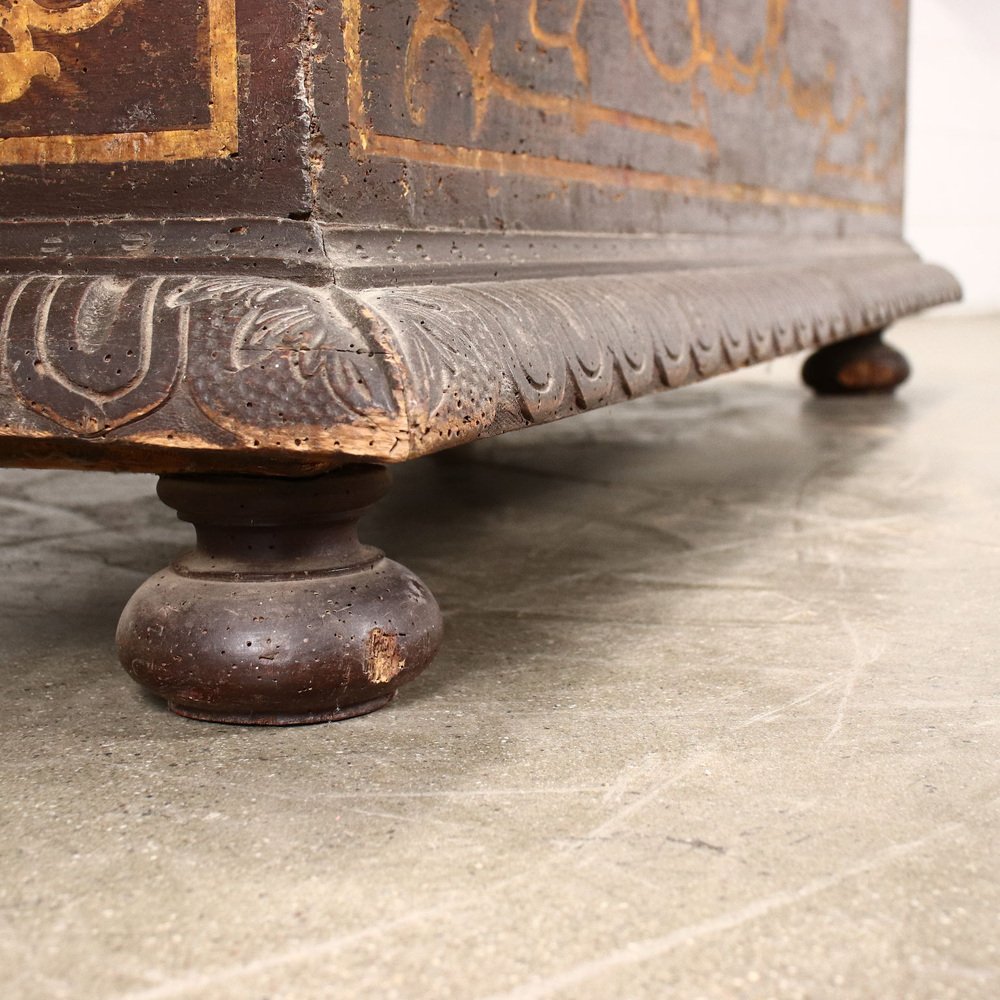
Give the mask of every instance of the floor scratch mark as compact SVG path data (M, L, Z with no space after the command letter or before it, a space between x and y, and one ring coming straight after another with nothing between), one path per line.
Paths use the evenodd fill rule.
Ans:
M876 662L880 657L883 650L877 649L867 654L862 646L856 630L843 614L839 611L840 622L850 640L853 651L852 662L845 681L843 694L839 703L830 729L821 742L821 745L829 744L842 729L847 707L853 695L854 690L864 670Z
M841 869L833 874L816 878L793 890L783 890L758 899L742 907L676 930L663 936L636 941L543 979L522 984L507 992L492 995L481 1000L542 1000L617 969L656 959L683 945L728 931L831 889L848 880L883 868L922 849L931 843L962 829L962 823L949 823L916 840L891 846L859 862Z
M377 938L410 925L423 924L435 917L451 912L448 906L442 905L409 913L397 919L378 923L358 931L322 941L311 942L251 961L229 965L204 972L193 972L154 986L120 994L117 1000L170 1000L192 994L210 996L212 989L239 979L255 977L301 963L325 958L351 946L359 944L370 938Z

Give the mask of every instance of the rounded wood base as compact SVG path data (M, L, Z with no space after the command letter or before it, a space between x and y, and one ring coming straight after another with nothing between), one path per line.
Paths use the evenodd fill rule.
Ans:
M173 712L196 719L234 724L293 725L341 720L373 711L389 703L399 686L417 675L435 656L444 626L432 595L412 573L357 540L356 521L387 490L388 474L380 467L355 467L311 479L287 480L246 477L163 477L159 496L197 529L198 547L146 582L128 603L118 628L119 656L132 678L167 701Z
M802 377L806 384L820 395L880 394L890 393L909 378L911 371L909 363L903 354L882 340L882 331L851 338L823 347L807 359L802 371Z
M309 725L341 721L372 713L388 705L395 698L396 690L389 694L358 705L337 711L287 715L264 714L236 715L197 710L179 705L168 701L167 707L177 715L199 721L212 722L231 725L272 726L286 726Z

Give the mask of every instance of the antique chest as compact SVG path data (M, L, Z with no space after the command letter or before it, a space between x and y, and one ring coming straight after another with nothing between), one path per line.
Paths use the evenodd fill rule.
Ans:
M0 461L8 465L65 466L159 472L161 497L198 528L198 547L141 588L124 613L117 638L124 668L183 715L229 722L292 723L342 718L380 707L434 656L442 626L435 600L412 574L356 540L355 521L387 488L386 464L689 382L798 350L818 347L805 376L818 391L891 391L906 375L906 361L879 338L892 319L958 297L952 277L917 258L901 239L907 20L906 0L173 0L0 0Z

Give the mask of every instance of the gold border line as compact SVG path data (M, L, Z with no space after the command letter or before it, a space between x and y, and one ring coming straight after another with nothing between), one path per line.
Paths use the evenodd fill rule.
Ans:
M378 133L371 126L366 105L360 44L361 34L361 0L342 0L349 123L353 148L363 156L408 160L457 169L493 171L500 174L539 177L555 182L565 181L671 194L735 203L848 212L864 215L900 215L903 207L899 201L887 203L840 198L807 192L792 192L772 187L719 182L701 178L567 160L551 157L464 147L454 147L422 140Z
M0 166L69 165L81 163L166 162L190 159L218 159L227 157L238 151L238 74L235 0L208 0L210 80L210 126L199 128L102 134L0 137Z

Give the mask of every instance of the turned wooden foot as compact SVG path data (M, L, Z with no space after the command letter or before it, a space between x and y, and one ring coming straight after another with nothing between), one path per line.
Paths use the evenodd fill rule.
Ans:
M882 341L882 331L854 337L823 347L806 360L802 373L803 381L818 393L824 395L891 393L909 377L911 370L904 354Z
M121 662L132 678L165 700L179 714L203 720L239 724L288 725L339 720L373 711L389 703L400 685L416 676L432 659L441 641L442 621L435 599L412 573L357 540L356 521L388 489L389 475L381 466L358 466L310 479L207 476L165 476L159 482L159 497L197 528L197 547L145 583L132 598L121 617L117 638Z

